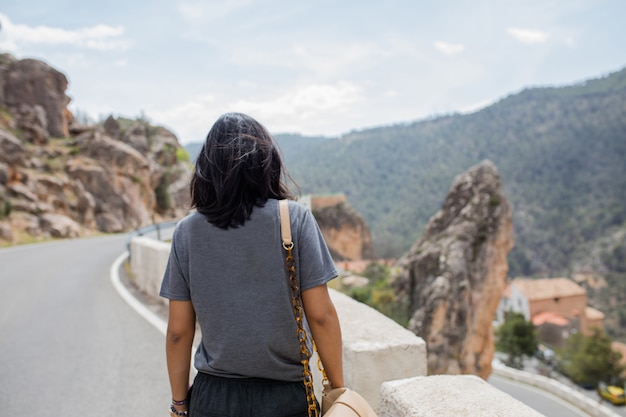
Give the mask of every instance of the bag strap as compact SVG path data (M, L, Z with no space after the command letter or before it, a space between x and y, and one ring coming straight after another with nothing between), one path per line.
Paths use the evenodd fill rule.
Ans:
M292 239L289 213L288 200L279 200L279 211L281 230L282 245L286 252L286 256L285 261L289 276L294 315L298 328L297 335L300 346L300 360L303 366L303 380L305 388L307 400L309 417L319 417L319 411L314 391L313 380L309 364L309 359L311 355L306 342L307 338L307 334L303 323L304 313L298 280L295 267L295 262L292 251L294 244Z
M293 248L293 243L291 233L291 229L289 213L288 200L279 200L279 210L281 233L281 238L283 243L283 247L287 250L287 246Z

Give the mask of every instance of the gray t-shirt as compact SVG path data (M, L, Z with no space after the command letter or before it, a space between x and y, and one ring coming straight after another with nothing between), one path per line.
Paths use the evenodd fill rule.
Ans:
M195 368L202 372L223 377L257 377L294 382L303 379L296 325L293 313L292 298L281 239L278 201L271 199L262 207L255 207L249 220L241 227L224 230L211 225L202 214L195 212L180 221L174 233L170 255L160 292L160 296L173 300L191 300L202 332L202 340L195 356ZM317 224L309 209L293 200L289 204L296 268L302 291L324 284L338 275L328 249Z

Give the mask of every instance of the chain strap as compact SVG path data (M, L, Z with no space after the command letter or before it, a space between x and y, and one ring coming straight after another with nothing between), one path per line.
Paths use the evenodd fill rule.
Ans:
M297 335L300 347L300 360L303 366L303 380L305 388L308 407L308 417L319 417L319 411L315 397L312 374L310 370L309 360L311 353L306 343L307 337L307 333L304 327L304 313L299 285L295 266L295 262L292 251L294 247L293 241L291 241L289 220L288 219L288 208L285 212L287 219L284 219L284 227L288 230L283 230L283 233L287 233L288 239L283 236L283 243L282 245L286 252L285 262L288 271L292 298L293 311L297 326ZM327 383L327 377L321 361L318 354L318 368L323 376L323 383ZM317 351L315 343L313 340L313 348Z
M287 253L285 260L289 274L290 285L292 296L292 302L295 320L298 327L297 331L297 335L300 346L300 360L303 366L303 379L305 388L308 407L308 417L319 417L319 412L315 396L313 383L313 379L309 364L309 358L311 354L306 343L307 335L303 322L304 315L299 287L295 267L295 261L293 257L292 250L294 245L293 242L289 245L282 243Z

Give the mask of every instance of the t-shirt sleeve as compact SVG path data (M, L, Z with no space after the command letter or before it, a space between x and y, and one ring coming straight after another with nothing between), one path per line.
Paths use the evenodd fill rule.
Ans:
M335 265L317 222L308 208L303 211L300 223L298 226L299 233L298 251L301 292L326 283L338 276Z
M181 266L181 260L179 257L179 249L177 243L177 233L175 232L172 242L172 244L160 291L160 296L171 300L186 301L190 300L189 277L185 276L184 270Z

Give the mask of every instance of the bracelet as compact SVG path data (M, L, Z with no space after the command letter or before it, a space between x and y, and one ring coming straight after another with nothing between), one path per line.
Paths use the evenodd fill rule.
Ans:
M170 416L173 417L175 416L180 417L187 417L188 415L188 411L179 411L175 409L174 405L171 405L170 410Z
M181 401L178 401L174 399L172 399L172 405L178 405L178 406L187 404L187 400L185 399Z

